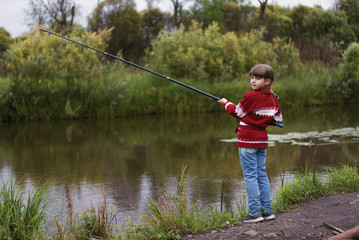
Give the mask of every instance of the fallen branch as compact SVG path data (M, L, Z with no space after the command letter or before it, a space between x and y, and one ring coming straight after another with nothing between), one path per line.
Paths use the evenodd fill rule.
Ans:
M359 239L359 226L357 226L353 228L339 234L335 236L326 239L329 240L335 240L352 239Z
M343 230L336 227L326 222L323 222L323 225L335 231L336 232L341 233L345 232Z

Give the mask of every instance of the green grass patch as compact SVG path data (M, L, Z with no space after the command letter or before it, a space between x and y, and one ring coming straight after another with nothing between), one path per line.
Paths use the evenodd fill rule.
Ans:
M317 198L332 194L352 192L359 191L359 177L357 167L342 166L344 167L337 169L328 170L328 177L321 181L317 176L306 172L303 174L298 173L294 179L287 183L277 191L274 199L273 208L276 212L280 212L294 208L296 206Z
M14 181L2 182L2 187L0 191L0 239L35 239L43 236L43 230L42 228L46 222L47 216L45 209L47 205L47 200L46 191L37 189L38 190L30 191L26 195Z

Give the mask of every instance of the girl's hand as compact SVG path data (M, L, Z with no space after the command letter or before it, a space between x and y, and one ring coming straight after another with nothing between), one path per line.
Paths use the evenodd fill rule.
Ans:
M221 99L217 101L220 103L220 104L225 105L225 104L228 100L224 98Z

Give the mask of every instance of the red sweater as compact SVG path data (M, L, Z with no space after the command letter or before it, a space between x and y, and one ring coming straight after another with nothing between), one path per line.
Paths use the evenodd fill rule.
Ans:
M282 122L282 116L278 102L273 97L271 91L253 91L255 92L250 92L244 95L243 99L236 105L229 101L226 102L224 106L227 112L241 121L236 130L237 134L237 146L244 148L267 148L268 144L268 136L266 128L268 125L272 125L273 121L280 123Z

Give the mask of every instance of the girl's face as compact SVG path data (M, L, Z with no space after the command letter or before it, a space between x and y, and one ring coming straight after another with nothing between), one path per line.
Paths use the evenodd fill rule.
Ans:
M261 77L253 76L251 76L250 81L251 86L254 91L263 90L267 90L270 84L270 79L265 79Z

